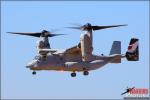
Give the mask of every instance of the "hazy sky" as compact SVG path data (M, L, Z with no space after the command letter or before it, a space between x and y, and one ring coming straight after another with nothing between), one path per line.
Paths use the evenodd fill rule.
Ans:
M95 1L77 1L79 2L72 1L68 2L68 1L57 2L51 1L33 1L27 2L23 1L21 2L15 1L9 2L3 1L1 7L1 50L1 80L2 90L1 95L3 99L72 99L109 99L111 98L116 99L120 99L124 97L120 94L125 91L126 87L148 88L149 86L149 16L149 5L148 1L132 2L134 1L106 1L108 2L100 1L101 2ZM79 41L81 31L77 30L67 29L63 27L72 26L71 23L85 24L89 22L94 25L102 25L125 24L129 26L123 27L103 30L94 32L93 36L94 54L102 54L108 55L113 41L118 40L122 42L122 54L126 52L127 48L129 42L131 37L139 38L140 44L140 61L136 62L129 62L125 59L123 59L121 64L108 64L101 68L97 70L90 72L89 76L83 76L82 73L77 73L77 77L75 78L70 77L70 72L42 71L37 72L37 75L33 76L31 71L25 67L28 62L33 59L36 54L36 42L39 38L25 36L13 35L6 33L10 31L21 32L36 32L41 31L44 29L51 31L57 29L57 33L67 34L68 35L50 38L51 47L53 48L64 49L76 45Z

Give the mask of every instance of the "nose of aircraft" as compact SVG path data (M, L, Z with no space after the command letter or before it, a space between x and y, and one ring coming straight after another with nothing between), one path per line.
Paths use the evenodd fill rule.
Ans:
M38 61L37 60L33 60L27 64L26 67L27 68L37 67L36 66Z

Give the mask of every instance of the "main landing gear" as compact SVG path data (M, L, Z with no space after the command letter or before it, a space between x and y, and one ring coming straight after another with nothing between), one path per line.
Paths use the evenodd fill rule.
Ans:
M88 71L84 71L83 74L84 75L86 76L90 74L89 73Z
M83 75L85 75L85 76L89 75L89 73L85 67L83 69Z
M89 72L87 71L83 71L83 75L85 76L89 75ZM71 75L71 77L76 77L76 73L74 72L72 72Z
M34 75L36 75L36 72L34 71L31 73Z
M76 73L74 71L72 74L71 72L71 77L76 77Z

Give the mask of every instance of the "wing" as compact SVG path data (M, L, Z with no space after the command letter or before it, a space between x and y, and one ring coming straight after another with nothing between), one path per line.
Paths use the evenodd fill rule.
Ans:
M49 53L47 52L53 53L59 50L53 49L39 49L39 53L45 52Z
M80 49L79 45L75 45L77 46L74 46L65 50L65 53L64 51L66 61L78 61L82 60L81 51L81 47Z
M74 46L65 50L64 52L64 50L54 49L39 49L39 52L49 52L54 53L60 51L62 51L60 53L68 54L75 55L81 54L81 50L78 46L77 44L76 46Z
M74 46L68 49L66 49L65 54L81 54L81 50L77 45L75 46Z

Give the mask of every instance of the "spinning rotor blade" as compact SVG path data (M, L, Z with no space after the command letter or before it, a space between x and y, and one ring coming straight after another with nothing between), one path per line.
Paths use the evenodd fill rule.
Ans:
M28 33L24 32L26 33L22 32L6 32L9 33L14 34L25 35L37 37L43 36L41 37L51 37L56 36L63 35L65 34L52 34L51 32L44 30L42 32Z
M122 25L117 25L103 26L93 26L89 23L86 24L82 26L72 27L66 27L69 28L75 29L86 30L94 30L92 31L99 30L109 28L119 27L124 26L128 26L126 24Z
M81 29L81 27L67 27L65 28L77 29Z
M14 34L25 35L37 37L40 37L41 33L29 33L17 32L6 32L9 33Z
M119 27L124 26L128 26L125 24L123 25L117 25L105 26L92 26L92 29L95 30L99 30L109 28Z
M48 37L58 36L61 35L66 35L64 34L49 34Z

